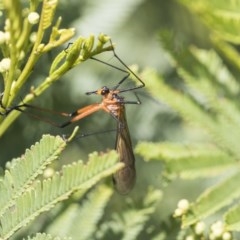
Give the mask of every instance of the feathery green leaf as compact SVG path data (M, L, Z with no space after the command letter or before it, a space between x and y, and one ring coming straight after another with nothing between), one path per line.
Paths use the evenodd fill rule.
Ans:
M200 0L192 2L191 0L179 0L179 2L183 4L193 12L197 14L206 25L212 32L216 34L225 40L236 44L240 43L239 33L240 15L239 11L240 5L239 1L225 1L223 0L215 1Z
M41 233L37 233L36 236L32 237L33 238L29 237L25 240L72 240L72 238L64 237L64 238L53 236L49 234Z
M53 224L48 227L47 232L48 232L54 235L63 236L70 236L74 239L84 240L85 239L91 239L94 234L96 230L96 226L98 223L104 212L104 209L112 194L113 190L110 188L103 185L100 185L89 193L86 198L81 205L76 204L72 204ZM61 228L64 224L65 228Z
M165 169L169 175L186 179L192 179L202 177L212 177L236 168L236 159L212 145L208 144L190 144L164 143L157 143L143 142L138 144L136 148L136 152L144 157L147 161L152 160L162 160L165 164Z
M228 178L217 185L207 189L197 200L194 204L193 202L190 209L187 213L183 218L183 227L186 226L193 224L202 219L205 218L211 214L212 214L224 207L232 203L235 199L240 197L240 190L238 186L239 185L240 177L240 172L238 171L233 175Z
M0 184L0 196L1 194L0 203L0 216L4 215L9 208L15 204L15 199L21 196L34 182L38 175L42 174L42 173L46 166L53 162L64 148L66 146L66 142L62 138L58 137L54 137L47 135L42 138L40 142L32 146L30 150L26 150L25 154L21 157L13 160L9 165L9 169L5 171L5 175Z
M63 167L61 172L56 172L53 177L42 181L38 180L33 181L32 178L36 178L39 174L39 167L42 172L42 160L39 161L35 158L47 155L48 159L54 160L57 154L62 150L64 142L61 138L45 137L43 140L26 153L26 162L18 160L12 165L19 167L23 172L23 166L29 168L27 164L29 161L30 169L26 172L30 172L30 177L25 181L26 177L20 179L22 183L19 188L18 192L11 199L11 204L6 203L9 208L4 208L5 210L0 218L1 224L0 235L3 239L7 239L16 231L20 228L26 225L42 212L47 211L55 206L59 202L69 197L75 190L84 190L89 188L102 178L108 176L121 168L123 164L117 163L118 159L118 156L115 151L110 152L107 154L100 156L96 153L90 155L88 163L84 164L80 161ZM6 186L2 185L5 189L4 189L11 197L13 189L11 187L16 185L15 180L19 180L11 178L12 182L10 183L5 180ZM51 150L54 149L54 155L49 154L48 151L44 153L45 150ZM41 162L39 163L37 168L31 166L36 166L31 161ZM50 144L52 139L56 141ZM34 151L35 157L32 156ZM9 173L8 176L12 176ZM5 188L10 187L9 189Z

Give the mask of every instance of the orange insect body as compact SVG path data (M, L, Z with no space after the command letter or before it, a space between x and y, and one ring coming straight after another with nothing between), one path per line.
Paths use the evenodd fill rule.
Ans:
M134 187L136 179L135 160L129 131L127 123L125 111L124 98L116 94L120 91L110 91L108 93L102 94L104 91L97 91L97 94L101 93L102 96L103 94L102 109L108 112L116 118L118 122L117 135L116 139L115 148L119 154L120 162L124 162L124 167L118 171L113 175L113 182L116 189L120 194L126 194ZM107 87L103 87L103 89Z
M135 160L134 154L132 149L132 145L129 130L127 124L125 113L125 107L124 98L118 95L119 90L111 90L106 87L102 87L102 88L96 91L87 94L94 94L101 95L103 98L101 103L93 104L86 107L82 108L75 112L76 116L71 119L70 122L73 122L85 117L101 109L112 115L118 122L117 133L115 148L119 154L120 162L124 162L125 166L113 175L113 180L115 187L118 192L122 194L126 194L134 187L136 179Z

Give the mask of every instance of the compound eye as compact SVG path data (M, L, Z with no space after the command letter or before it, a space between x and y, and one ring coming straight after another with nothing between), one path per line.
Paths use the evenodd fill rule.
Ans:
M108 92L110 91L108 87L104 86L103 88L102 86L101 95L103 95L110 93Z

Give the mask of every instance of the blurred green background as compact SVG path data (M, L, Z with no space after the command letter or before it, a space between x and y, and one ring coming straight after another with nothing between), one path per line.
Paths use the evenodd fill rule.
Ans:
M93 34L97 35L102 32L110 36L115 44L115 50L127 65L137 64L140 71L145 68L150 67L154 68L165 77L166 81L177 84L177 76L170 66L168 56L161 47L161 43L158 31L166 29L173 32L177 51L183 45L194 45L207 48L209 44L207 31L195 16L191 15L188 10L173 0L124 0L120 1L104 0L100 1L90 0L61 0L56 16L61 15L63 19L63 27L76 27L76 36ZM55 84L38 99L33 104L58 111L71 112L83 106L99 101L99 97L85 96L85 92L95 90L103 86L115 86L123 76L111 67L89 60L87 62L69 72L63 79ZM142 140L153 141L173 141L181 142L187 137L188 139L201 137L196 133L182 127L181 120L168 106L152 98L145 89L141 89L138 94L143 104L126 106L127 110L127 117L133 145ZM9 131L0 139L1 148L6 150L1 152L1 166L4 166L5 162L21 155L27 147L39 140L42 134L50 133L55 135L70 134L75 125L80 125L80 133L91 133L108 130L114 128L117 122L105 113L99 112L80 121L64 129L57 129L43 122L33 119L26 115L22 115L11 127ZM193 183L177 182L168 184L161 175L162 167L160 163L146 163L140 157L136 155L137 179L136 187L130 195L136 200L136 204L140 202L149 185L152 185L164 191L165 197L159 206L159 210L155 215L155 224L160 223L159 218L166 219L174 210L178 200L185 197L193 198L204 188L204 181L197 190ZM64 163L80 159L86 160L88 154L94 151L104 151L114 148L116 132L111 133L99 134L83 138L79 138L71 143L61 159ZM46 77L49 69L50 64L56 53L52 52L49 56L44 56L39 63L35 66L34 73L31 77L36 82ZM123 197L116 194L115 199L119 204L113 203L116 210L120 208ZM108 62L115 62L110 52L101 57ZM134 94L128 93L125 98L131 100L135 99ZM26 93L33 83L26 87ZM130 80L126 85L131 86ZM55 119L60 122L65 120Z

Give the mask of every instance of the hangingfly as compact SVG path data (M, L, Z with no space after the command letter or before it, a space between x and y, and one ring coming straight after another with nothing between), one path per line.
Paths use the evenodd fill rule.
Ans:
M102 96L102 101L99 103L92 104L81 108L72 113L57 112L31 105L25 103L6 109L6 115L15 110L25 112L29 115L33 117L44 121L61 128L68 126L70 124L88 116L97 111L102 110L110 114L117 122L117 133L115 147L116 150L119 154L120 162L124 163L124 167L116 172L113 176L113 182L116 189L120 194L126 194L134 187L136 179L135 160L132 144L128 127L126 117L125 108L125 104L142 104L136 94L137 101L127 101L121 96L119 94L124 92L131 91L144 87L145 83L120 59L113 48L113 54L118 60L127 70L119 68L115 66L98 59L92 57L92 59L105 64L126 73L126 75L116 86L111 89L105 86L95 91L85 93L88 95L95 94ZM47 119L43 119L34 114L30 112L26 112L25 108L33 109L41 111L49 112L71 118L62 124L58 124L52 121ZM141 83L141 85L125 89L118 89L123 82L129 77L130 73ZM111 45L113 43L110 41Z
M134 187L136 179L135 160L129 131L126 118L125 109L125 104L140 104L140 101L131 102L129 101L125 102L123 97L118 95L119 91L117 90L111 90L106 87L104 87L99 90L92 92L86 94L96 94L104 96L102 102L100 105L103 110L111 114L117 121L117 133L115 145L115 149L119 154L120 162L124 162L124 167L116 172L113 176L113 182L116 189L120 194L126 194Z

